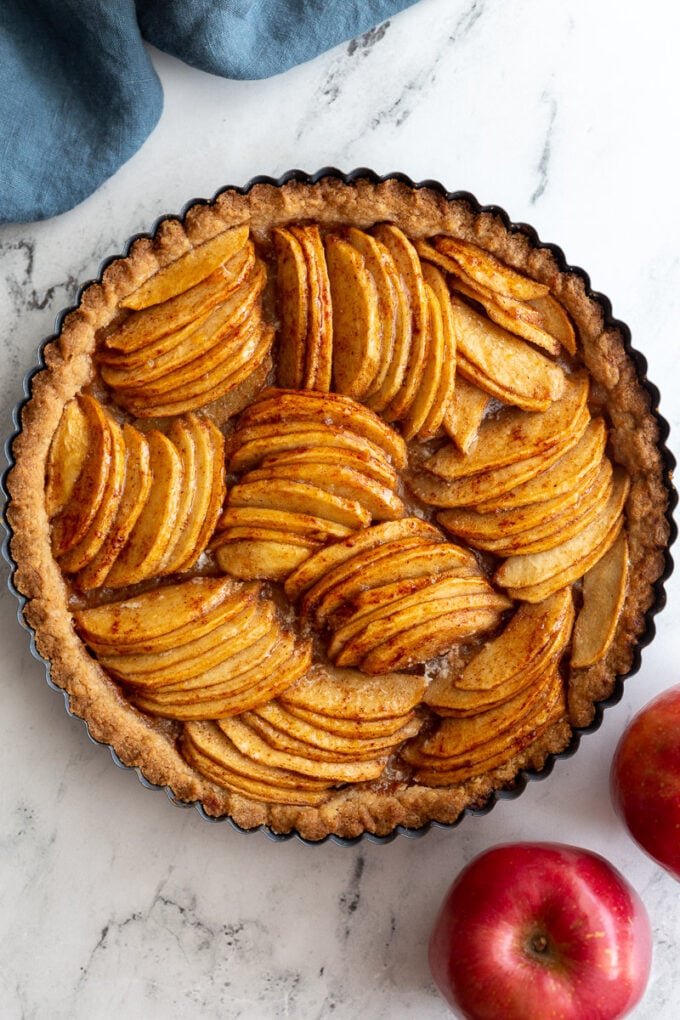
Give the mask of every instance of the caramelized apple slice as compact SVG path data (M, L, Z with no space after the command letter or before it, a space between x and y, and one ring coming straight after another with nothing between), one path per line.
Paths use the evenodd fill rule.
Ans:
M279 701L292 709L304 709L328 717L366 722L370 721L400 719L413 710L422 698L426 684L424 677L407 674L388 674L377 676L367 676L358 671L317 665L279 696Z
M477 285L469 286L464 280L453 278L451 282L452 290L466 298L481 304L490 320L510 333L527 341L555 356L559 355L561 350L559 342L539 324L541 320L540 314L531 306L506 297L499 296L482 289Z
M371 521L371 512L357 501L332 494L316 485L282 479L250 482L246 479L233 487L229 495L229 506L258 506L265 507L278 506L287 508L295 512L309 514L313 516L324 517L341 524L355 529L366 527Z
M387 456L381 448L371 441L355 433L348 427L330 425L323 422L299 419L279 423L271 422L239 427L230 439L228 449L228 460L230 471L235 473L250 469L280 454L285 459L302 451L311 450L322 452L338 450L341 457L346 453L355 454L389 469L390 465Z
M477 440L480 427L483 421L490 399L489 394L468 380L464 376L458 375L455 380L455 385L452 398L447 408L442 422L447 433L462 453L467 454Z
M277 259L277 281L279 317L281 322L278 338L278 378L280 385L300 389L303 385L309 312L309 286L307 265L300 242L289 230L276 227L272 233Z
M427 440L436 434L443 423L455 391L456 379L456 362L457 340L449 290L442 274L435 268L426 264L423 267L423 275L426 282L432 289L436 297L442 318L443 345L441 370L439 377L439 383L432 406L418 433L420 440Z
M347 234L348 240L363 258L367 269L374 281L378 300L378 319L381 335L380 360L375 377L366 395L368 397L380 391L386 377L395 352L395 342L399 304L404 305L404 299L394 261L385 247L376 238L354 227L350 227Z
M183 468L179 453L169 439L157 430L150 430L145 437L149 445L152 482L146 501L125 545L114 562L106 578L107 587L123 587L153 576L160 572L162 562L171 541L176 523L183 483Z
M622 531L609 550L594 566L585 573L583 580L583 604L575 625L571 657L572 668L584 668L590 666L604 658L613 640L623 608L627 586L629 565L627 535Z
M116 329L104 337L100 361L113 364L133 364L163 352L156 350L159 340L169 335L175 335L189 325L203 319L241 285L255 264L254 246L249 243L225 265L219 267L204 280L188 290L162 303L132 314Z
M307 447L300 447L268 455L261 460L260 469L266 469L271 467L292 466L325 465L327 470L342 467L350 468L363 474L389 489L395 490L399 483L398 475L385 456L372 456L362 447L335 447L323 445L312 445Z
M307 267L308 307L304 370L302 388L325 392L330 389L333 358L333 325L330 284L323 244L318 226L309 225L304 227L291 227L290 231L300 244Z
M342 538L353 533L352 529L320 517L267 507L242 507L228 506L219 520L218 527L219 531L233 527L257 527L274 529L290 534L302 535L318 541L324 541L327 537Z
M45 503L47 515L50 519L62 510L71 497L74 487L84 465L88 452L88 423L78 399L74 398L66 404L51 443L48 455L46 477Z
M577 342L574 327L566 311L560 303L550 294L546 294L540 297L531 300L531 304L541 315L544 328L557 339L562 346L572 355L576 354Z
M315 551L319 549L322 543L307 539L302 536L264 529L238 529L231 529L220 536L220 544L216 547L215 555L220 568L231 575L245 580L256 579L283 580Z
M376 720L355 718L347 718L324 714L290 704L284 706L280 697L275 703L284 708L287 714L304 721L317 728L330 733L362 740L392 734L402 727L408 724L414 717L413 711L397 716L390 716Z
M229 260L246 245L249 233L248 224L226 230L187 252L171 263L161 268L143 284L120 301L123 307L138 310L166 301L187 290L204 280L221 265Z
M576 432L582 433L585 427L584 414L589 418L586 405L589 387L588 376L584 373L577 373L566 381L563 396L542 413L528 414L516 408L508 409L487 420L480 429L479 440L473 452L464 455L452 445L446 445L425 463L427 469L446 479L453 479L499 468L536 455L553 446L568 440Z
M472 243L447 236L441 236L434 239L436 249L454 259L465 273L479 283L497 292L523 301L538 298L548 293L548 286L537 282L513 269L489 252Z
M111 435L111 451L109 471L101 501L94 517L87 531L77 544L58 560L60 567L64 573L73 573L83 569L96 556L113 525L125 483L126 457L125 441L122 428L113 418L107 417L106 423Z
M97 400L82 393L78 398L86 426L87 453L67 501L52 521L52 549L55 557L60 558L76 546L84 537L94 520L103 499L111 467L113 437L106 413ZM73 451L80 450L73 444L65 441L59 452L67 456Z
M381 354L381 337L377 288L361 254L347 242L331 234L326 239L326 257L330 287L333 321L333 384L336 391L355 399L363 397L371 386L378 370Z

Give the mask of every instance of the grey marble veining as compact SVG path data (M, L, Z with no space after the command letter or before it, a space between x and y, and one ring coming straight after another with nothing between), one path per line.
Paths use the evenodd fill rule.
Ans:
M437 907L454 875L473 855L501 840L559 838L603 852L637 885L651 915L655 937L654 975L636 1020L675 1020L680 1004L680 887L643 855L626 835L610 807L606 778L614 746L631 715L655 693L680 679L679 578L672 577L656 637L619 705L608 710L598 733L584 738L578 754L557 764L550 778L451 831L435 829L422 839L348 848L270 842L261 834L242 836L226 824L206 824L193 809L180 810L112 764L109 752L88 741L82 723L66 716L61 696L49 689L16 621L16 600L0 589L2 776L0 795L0 1015L3 1020L84 1020L229 1017L400 1020L416 1016L434 1020L450 1015L427 974L426 943ZM0 228L1 418L4 436L41 339L52 332L55 316L131 234L149 229L160 214L179 211L188 200L262 173L275 176L290 168L370 166L381 173L399 169L417 180L432 178L504 207L515 220L533 223L543 240L559 242L570 262L586 267L595 288L611 296L615 315L627 322L660 390L675 452L680 421L680 285L677 103L680 83L674 49L680 14L663 0L638 5L534 0L424 0L370 33L278 78L261 82L225 82L152 51L166 93L163 117L147 143L111 181L75 210L49 222Z

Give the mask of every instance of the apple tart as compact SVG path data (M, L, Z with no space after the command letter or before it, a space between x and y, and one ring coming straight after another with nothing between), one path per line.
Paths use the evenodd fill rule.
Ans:
M579 271L496 208L480 209L470 196L390 178L329 174L226 190L133 242L127 256L113 259L65 317L32 381L7 483L14 577L37 647L92 735L179 801L199 803L208 815L315 840L454 822L573 745L621 678L634 667L669 568L671 490L664 428L625 332Z

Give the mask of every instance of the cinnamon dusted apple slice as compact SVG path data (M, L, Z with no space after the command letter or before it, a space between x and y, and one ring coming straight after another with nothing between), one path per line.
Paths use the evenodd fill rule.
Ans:
M623 609L628 580L629 561L627 535L622 530L618 537L605 555L585 573L583 580L583 605L576 620L571 657L572 668L585 668L602 660L610 647Z
M84 537L94 520L103 499L111 467L113 435L109 427L106 412L96 399L81 393L78 398L85 424L87 452L74 485L67 500L52 521L52 550L55 558L60 558L76 546ZM79 446L65 440L59 444L59 455L69 456L73 450L80 459ZM62 473L70 471L62 466Z
M475 443L488 406L490 401L490 395L468 380L463 376L458 375L455 380L455 385L452 398L445 412L442 423L447 433L462 453L467 454Z
M551 294L547 294L531 300L530 304L538 311L542 318L543 327L572 355L576 353L577 341L574 327L564 307Z
M469 691L485 691L501 686L525 669L530 662L539 658L546 649L551 650L557 637L568 619L573 621L573 601L570 588L556 593L537 605L524 604L519 607L500 635L483 647L468 663L455 684L458 689Z
M593 483L583 494L577 505L573 508L554 515L531 528L517 534L503 538L476 542L477 547L501 556L507 557L541 553L570 539L588 526L603 510L611 494L613 486L613 473L610 463L605 460Z
M294 755L311 761L330 762L351 762L373 760L380 755L388 755L392 747L384 745L365 750L356 745L348 752L330 750L302 740L274 726L266 720L258 716L256 710L242 714L238 720L269 747L276 751Z
M434 763L430 760L415 772L414 777L418 783L435 787L461 783L502 766L525 751L556 722L565 716L566 710L566 698L559 671L555 670L549 677L549 683L544 693L515 726L507 729L494 738L467 751L462 751L458 757ZM469 720L449 720L463 723Z
M565 649L571 638L574 616L572 606L560 625L552 634L546 644L517 672L510 676L504 676L495 686L482 690L463 689L441 676L435 678L428 688L424 700L438 715L459 718L469 717L497 708L514 698L529 686L545 684L545 677L554 675Z
M563 456L578 440L578 436L566 443L551 447L534 456L508 465L450 481L446 481L426 471L412 471L408 477L408 484L427 505L442 507L477 506L491 499L496 500L544 472Z
M125 481L126 463L126 450L123 430L116 420L107 415L106 424L111 434L111 452L109 470L99 507L87 531L77 544L59 559L59 566L64 573L73 573L81 570L89 564L101 548L113 524L117 512Z
M415 708L422 698L426 685L424 677L407 674L387 674L379 676L367 676L357 670L339 669L329 666L316 665L293 685L279 695L279 701L291 711L301 709L315 713L324 718L352 720L358 724L379 721L401 719Z
M341 735L300 719L286 710L278 700L273 700L250 712L245 720L268 744L293 751L295 747L303 744L308 745L308 757L314 757L316 750L342 755L362 755L385 752L411 737L416 735L422 723L412 718L393 733L376 737L364 737L356 735ZM267 729L263 728L262 724L267 724Z
M395 669L405 669L447 653L455 644L471 639L497 627L503 607L498 601L496 605L475 605L476 596L469 608L444 612L394 634L382 643L377 645L362 659L361 669L368 673L378 673Z
M117 507L114 519L99 550L77 574L74 583L79 590L86 591L102 586L120 551L124 546L146 502L152 482L149 448L145 436L127 423L123 425L125 452L124 486Z
M336 580L324 596L315 603L315 621L319 624L334 616L349 616L366 607L374 608L386 600L390 588L399 591L400 585L406 592L411 584L415 591L420 584L429 585L437 576L452 574L467 576L479 573L479 568L473 555L459 546L449 543L437 543L420 539L399 543L397 548L389 550L380 556L380 547L376 555L363 557L357 569L345 575L342 580Z
M227 677L218 683L211 682L204 686L199 684L187 691L173 690L167 687L152 696L148 694L135 695L135 704L144 711L180 720L218 719L237 715L270 700L305 673L311 663L311 645L307 642L297 642L291 634L282 633L272 650L250 669L231 675L228 667L223 664L211 671L210 679L219 673Z
M380 602L369 610L351 615L348 620L336 629L328 646L329 657L334 661L341 650L346 648L349 643L359 634L371 641L374 634L380 641L393 627L397 630L405 629L398 614L403 614L406 625L410 626L431 615L437 615L428 604L437 603L436 608L440 615L445 599L451 610L470 607L477 596L488 596L494 594L483 576L461 578L455 574L436 577L428 586L416 588L413 592L401 595L391 602ZM361 654L355 661L339 662L340 665L357 665L361 658ZM379 627L372 625L383 621L386 626L382 636ZM503 598L503 603L507 607L507 599Z
M243 507L227 506L218 523L218 532L231 527L256 527L273 529L290 534L302 535L318 541L325 541L328 537L343 538L353 533L352 529L320 517L267 507Z
M363 761L350 761L324 762L299 756L272 748L239 719L219 720L218 725L242 753L256 761L275 767L288 769L309 777L325 779L340 783L349 782L365 782L380 776L386 763L386 757Z
M470 242L443 235L434 239L434 245L436 249L454 259L465 273L479 283L497 292L523 301L538 298L548 293L548 286L540 283L516 271L487 251Z
M423 276L426 284L430 286L436 297L442 318L443 346L441 370L439 376L439 383L432 406L418 433L420 440L427 440L436 434L443 422L454 395L456 383L455 373L456 363L457 340L449 290L442 273L426 263L423 267Z
M190 434L195 464L194 470L196 479L195 487L189 491L188 504L182 526L169 546L161 566L165 574L183 572L193 566L207 546L218 520L226 492L224 476L224 440L222 434L210 419L187 414L183 427Z
M308 450L323 452L339 451L338 456L343 457L346 453L355 454L389 470L391 466L384 451L373 442L355 433L348 427L331 425L307 419L299 419L280 423L270 422L239 427L229 440L227 455L230 472L246 471L279 455L287 460L289 456Z
M201 636L215 626L214 617L224 605L241 607L246 596L252 596L253 587L238 587L231 578L200 577L154 589L134 597L74 612L74 618L79 631L87 641L102 649L108 647L112 653L127 649L136 652L153 652L166 650L155 642L157 638L169 639L171 643L165 647L175 647ZM184 628L188 628L192 631L185 637Z
M367 269L373 278L376 288L378 303L378 317L381 333L381 351L380 362L374 379L366 395L368 398L381 390L394 356L398 314L404 315L405 301L394 261L385 246L369 234L350 226L347 233L348 240L363 258Z
M458 370L476 384L506 402L530 411L546 411L552 402L561 397L566 378L561 367L460 300L454 300L452 305L458 340Z
M404 285L393 254L386 245L376 238L373 239L380 251L386 273L391 285L394 305L394 315L391 340L385 341L385 325L383 321L383 357L370 391L364 399L368 407L381 414L395 398L404 381L409 362L412 339L412 321L409 295ZM376 285L380 291L380 283L376 277Z
M357 551L350 557L343 557L342 551L337 551L334 564L324 575L316 579L315 583L302 595L300 602L300 611L303 618L308 617L316 618L316 613L328 594L342 584L359 579L364 571L379 569L379 564L387 564L390 558L404 556L412 548L423 549L432 546L433 542L422 535L406 535L392 542L381 542L374 546L369 546ZM321 560L329 561L330 557L325 555L328 550L323 550L316 556ZM341 543L336 543L333 549L337 550Z
M328 798L328 789L334 784L327 780L315 780L287 770L257 763L242 754L214 722L199 721L185 724L183 734L183 753L191 765L215 782L253 799L286 804L318 805Z
M313 516L323 517L354 529L366 527L370 523L371 517L370 512L357 501L332 494L316 485L284 479L250 482L246 480L239 483L232 488L229 495L229 506L236 506L285 507L295 512L309 514Z
M305 344L305 357L302 388L325 392L330 389L333 359L333 323L330 284L323 244L318 225L290 226L290 233L298 240L303 253L307 269L308 301L307 329Z
M154 352L159 340L169 334L175 334L187 326L204 318L242 284L251 271L255 263L254 246L250 242L226 264L219 267L205 279L192 288L161 304L130 314L123 324L104 336L100 359L103 363L122 364L138 362L145 357L155 356Z
M319 552L288 578L285 587L286 594L290 601L296 601L314 585L336 568L360 554L391 542L414 537L423 538L443 542L445 538L437 529L417 517L411 517L400 520L376 525L349 536L341 542L334 543Z
M381 335L377 288L362 255L345 240L330 234L326 239L326 260L330 285L333 322L333 386L339 393L360 400L370 388L375 378L381 358Z
M373 234L391 253L407 297L410 314L410 345L407 365L401 385L387 407L381 411L387 420L401 420L410 408L420 384L427 351L427 300L420 261L413 245L400 228L384 222L373 229Z
M385 487L394 490L398 487L399 481L397 473L385 456L369 454L364 447L337 447L322 445L305 446L268 455L261 460L259 467L263 469L287 465L293 466L324 465L330 472L336 467L350 468L367 476Z
M432 769L447 769L474 759L487 757L503 744L505 735L511 736L521 723L544 698L554 696L556 685L556 671L543 678L542 683L531 685L521 691L512 699L495 708L467 717L460 718L448 717L441 720L434 732L417 738L401 751L402 757L411 764ZM560 678L559 687L563 686Z
M603 420L599 418L590 422L578 442L567 450L550 468L497 497L480 500L476 506L477 511L484 514L520 509L545 500L559 499L579 488L582 493L593 480L601 464L607 439L607 429Z
M566 571L571 571L607 538L614 528L618 532L625 503L630 485L629 477L624 470L616 468L612 493L605 505L592 523L572 538L542 553L514 556L507 559L496 572L494 578L496 583L508 589L521 589L538 585ZM573 579L582 575L577 572Z
M226 359L195 381L185 387L179 387L165 393L157 399L162 402L156 403L144 401L141 397L131 396L126 393L118 394L118 400L127 410L141 418L174 416L205 406L228 394L256 372L269 356L274 334L273 328L256 326L232 358Z
M123 587L153 576L159 573L163 559L171 541L176 523L183 483L183 469L180 455L169 439L157 430L151 430L145 435L149 446L152 481L146 501L126 542L107 575L106 582L108 587Z
M432 409L438 391L444 357L444 339L441 309L432 288L425 283L426 307L426 314L424 335L425 339L425 356L420 385L402 421L402 433L407 441L413 438L420 431Z
M555 356L560 354L561 348L558 340L542 327L540 313L530 305L487 291L478 285L469 286L465 281L454 277L451 281L452 290L466 298L481 304L490 319L509 333L527 341Z
M89 432L87 419L78 399L74 398L65 405L58 425L51 442L48 455L46 475L45 505L48 518L52 518L63 509L69 500L87 458Z
M448 531L474 545L496 540L510 540L563 515L567 518L577 515L579 505L585 493L595 486L597 491L611 480L613 470L610 461L605 456L595 468L594 474L586 474L577 478L571 491L567 490L550 499L533 502L512 509L481 512L475 509L465 507L446 510L437 515L437 519Z
M403 502L390 488L382 484L362 471L344 464L333 465L330 471L328 465L311 462L289 464L284 462L277 465L263 466L248 473L244 478L247 483L265 481L289 480L319 487L330 493L359 503L367 510L371 517L377 520L393 520L407 515Z
M204 280L221 265L229 260L247 244L249 233L248 225L244 224L224 231L185 253L176 260L161 268L143 284L120 301L123 307L138 310L166 301L187 290Z
M465 455L448 443L424 463L427 469L446 479L455 479L502 467L539 454L546 449L567 441L576 433L582 434L589 419L587 404L589 381L586 373L580 372L566 379L563 396L542 413L528 414L516 408L509 408L484 423L480 430L478 443L471 453Z
M406 444L399 434L368 408L344 395L335 393L317 393L310 391L289 391L277 389L266 389L260 398L247 409L241 417L238 428L267 423L281 424L297 419L312 421L350 430L380 447L398 469L404 467L407 461Z
M278 335L278 382L283 386L301 390L304 380L305 360L309 312L309 290L308 269L301 244L288 228L275 228L272 233L277 261L277 277L278 311L281 324Z
M176 374L180 383L183 377L179 371L213 350L229 337L242 335L252 321L256 304L266 281L266 275L263 264L259 262L244 284L224 301L206 315L180 330L166 334L161 342L142 349L134 359L127 355L115 365L103 364L101 370L102 378L111 388L131 390L140 389L150 394L155 393L151 384L171 378ZM168 381L164 389L171 388L172 382Z
M323 543L296 534L261 528L230 528L218 537L219 544L215 548L216 559L221 569L235 577L246 580L258 578L272 580L283 580L301 563L321 547Z
M414 711L398 716L390 716L383 719L371 720L347 718L324 714L290 704L283 706L281 698L277 698L276 704L283 708L288 715L308 723L316 728L332 734L359 739L368 739L393 734L411 722L414 718Z

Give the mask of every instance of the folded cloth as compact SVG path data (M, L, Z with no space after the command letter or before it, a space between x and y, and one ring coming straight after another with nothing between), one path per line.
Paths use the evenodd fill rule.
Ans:
M91 0L0 0L0 222L24 222L50 217L73 207L94 191L138 150L159 119L163 101L161 85L144 44L144 40L205 71L235 79L263 78L279 73L371 28L416 0Z

